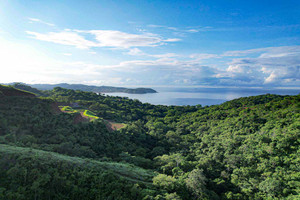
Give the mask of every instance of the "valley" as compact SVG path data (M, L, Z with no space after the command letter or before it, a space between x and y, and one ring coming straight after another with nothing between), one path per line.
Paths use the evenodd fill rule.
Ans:
M31 93L8 86L0 86L0 198L5 199L89 199L190 199L297 199L299 191L299 164L300 96L278 95L269 94L236 99L219 105L209 106L157 106L121 97L104 96L93 93L59 88Z

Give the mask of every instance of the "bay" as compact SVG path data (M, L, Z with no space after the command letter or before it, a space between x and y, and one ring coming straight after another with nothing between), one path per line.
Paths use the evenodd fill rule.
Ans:
M116 93L107 93L104 95L114 96L127 97L131 99L137 99L144 103L148 103L156 105L196 105L201 104L202 106L220 104L226 101L242 97L254 96L259 95L267 94L290 95L296 95L300 93L300 90L297 88L291 88L287 89L279 88L270 89L256 88L214 88L192 87L182 87L178 88L172 87L151 87L159 93L138 94Z

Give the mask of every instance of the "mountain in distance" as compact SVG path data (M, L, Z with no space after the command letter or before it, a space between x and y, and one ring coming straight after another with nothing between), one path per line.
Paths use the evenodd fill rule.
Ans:
M59 87L67 89L78 90L89 92L102 93L123 93L136 94L157 93L157 91L151 88L127 88L123 87L103 86L93 86L81 84L70 84L66 83L54 84L31 84L21 83L15 82L17 83L9 83L4 85L10 85L14 87L22 90L29 91L36 94L40 95L43 93L42 92L38 90L51 90L55 88L55 87Z
M123 87L103 86L93 86L81 84L73 84L62 83L58 84L27 84L29 85L40 90L51 90L56 87L61 87L67 89L78 90L90 92L103 93L115 93L119 92L120 93L139 94L153 93L157 93L158 92L153 89L149 88L127 88Z

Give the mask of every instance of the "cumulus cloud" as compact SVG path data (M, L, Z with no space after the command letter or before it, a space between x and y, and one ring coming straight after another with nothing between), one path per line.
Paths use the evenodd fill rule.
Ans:
M238 58L234 58L229 64L229 66L226 71L218 74L217 75L218 78L230 78L233 83L235 79L236 80L243 81L244 83L260 85L283 85L287 84L291 85L295 85L299 84L300 80L300 46L285 46L281 47L272 47L256 49L252 49L243 51L237 51L225 52L222 56L236 56L256 54L258 55L251 57Z
M96 62L92 63L86 61L68 62L58 61L54 59L49 59L47 55L43 55L27 46L16 45L0 40L0 49L1 65L6 66L0 73L0 78L4 81L44 82L56 83L61 82L118 85L122 84L133 85L143 84L144 85L175 85L177 84L215 86L300 86L300 46L293 46L273 47L243 50L241 51L230 51L219 54L197 53L199 54L182 55L174 53L153 54L149 54L141 50L140 45L150 46L155 45L161 45L169 40L157 35L151 34L142 35L130 34L117 34L107 35L107 32L82 32L69 30L65 30L61 32L53 32L44 34L27 31L28 34L37 39L61 44L74 46L78 48L85 49L100 47L112 47L121 48L130 55L137 56L143 56L143 59L123 61L117 64L103 65ZM86 39L85 34L89 34L89 36L95 36L94 40ZM94 52L91 49L87 52ZM78 59L74 56L74 60Z
M129 55L135 56L146 55L142 52L144 51L141 51L141 50L137 48L132 48L134 49L130 49L129 52L125 53Z
M151 85L162 84L168 85L185 83L183 84L198 84L209 85L213 83L217 83L218 81L214 75L219 71L213 67L205 66L187 61L181 61L175 58L169 57L171 58L160 58L153 60L137 60L125 61L115 65L99 66L95 66L94 70L98 72L104 73L108 73L110 77L122 77L124 81L128 84L147 84Z

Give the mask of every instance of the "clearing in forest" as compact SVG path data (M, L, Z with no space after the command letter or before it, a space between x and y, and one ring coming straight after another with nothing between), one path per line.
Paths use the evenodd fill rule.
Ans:
M109 120L105 120L106 125L107 127L110 131L119 130L126 127L126 124L122 123L117 123Z
M122 128L126 127L126 124L122 123L118 123L108 120L103 119L104 118L99 117L93 112L92 111L81 108L79 109L73 108L70 106L59 106L59 110L60 108L61 112L68 113L78 113L82 116L81 117L89 121L100 119L101 119L105 122L107 129L110 131L120 130ZM78 120L77 118L76 123L84 121L82 120Z

